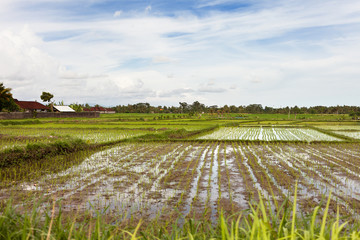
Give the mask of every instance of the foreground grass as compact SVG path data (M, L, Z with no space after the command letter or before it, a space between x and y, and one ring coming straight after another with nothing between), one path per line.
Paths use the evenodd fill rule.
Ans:
M296 187L292 206L287 200L274 211L270 208L270 204L260 199L258 203L250 205L249 210L235 216L226 217L222 211L216 225L207 220L199 221L186 218L183 224L178 224L178 221L159 224L155 221L150 224L143 223L141 219L137 225L129 226L115 220L110 224L105 221L105 216L96 213L97 217L91 217L90 212L86 217L82 216L80 221L75 220L80 217L67 218L63 217L61 210L55 212L56 204L44 211L40 211L39 205L35 206L31 212L20 214L10 201L2 206L0 217L0 239L175 239L274 239L360 239L360 224L355 222L350 224L339 217L339 213L334 217L328 217L330 195L325 206L317 206L310 215L305 216L297 214L296 203Z

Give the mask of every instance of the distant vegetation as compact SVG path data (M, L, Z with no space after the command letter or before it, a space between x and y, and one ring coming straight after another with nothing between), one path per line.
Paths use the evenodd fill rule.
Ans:
M264 114L286 114L290 115L305 114L348 114L354 119L358 119L360 116L360 106L324 106L302 107L295 106L291 107L289 106L277 108L273 107L263 106L260 104L253 104L236 106L234 105L225 105L221 107L216 105L208 106L198 101L196 101L191 104L184 102L179 102L179 106L153 106L148 103L140 103L124 105L118 105L111 108L117 113L174 113L172 114L186 113L192 115L200 113L222 114L233 113ZM7 88L0 82L0 111L14 111L19 109L15 103L11 93L11 88ZM81 112L92 107L88 104L73 103L69 105L77 112ZM43 92L40 98L45 102L50 102L54 96L48 92ZM58 105L64 105L64 101L60 101ZM51 109L55 102L51 102L50 105ZM96 104L95 107L101 107L100 105Z
M351 114L352 117L360 116L360 107L356 106L331 106L329 107L325 106L303 107L293 106L295 107L283 107L277 108L265 106L264 108L261 104L254 104L237 106L233 105L225 105L221 107L215 105L213 106L207 106L197 101L196 101L191 104L184 102L179 102L179 107L173 106L169 107L165 106L152 106L148 103L142 103L123 105L119 105L113 108L117 113L188 113L192 114L199 113L238 113L261 114Z

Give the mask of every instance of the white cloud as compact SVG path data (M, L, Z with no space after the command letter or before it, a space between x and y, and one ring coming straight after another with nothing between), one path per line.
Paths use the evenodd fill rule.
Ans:
M115 11L113 15L115 17L120 17L122 13L122 11L120 10L116 11Z
M308 102L316 102L319 97L319 90L310 91L308 85L329 91L350 92L347 96L356 96L352 92L355 87L360 87L358 82L360 58L360 34L357 27L360 23L360 3L351 0L337 1L277 1L275 5L262 8L269 1L258 1L255 7L237 12L227 12L213 11L200 17L189 12L175 14L176 18L158 14L148 14L151 10L151 5L134 13L115 11L111 19L109 13L90 19L82 18L72 18L62 21L61 11L34 14L25 8L16 8L17 4L24 5L26 1L9 1L5 0L0 2L0 8L6 7L8 14L0 16L0 29L10 29L0 33L0 78L17 94L30 98L38 97L38 89L46 88L50 91L56 91L59 97L71 100L72 96L79 96L82 100L98 98L100 102L134 101L141 98L158 102L165 100L161 105L179 102L175 93L187 100L196 100L197 96L207 103L213 101L212 96L220 96L215 104L241 104L247 101L280 104L282 100L279 96L286 95L290 89L309 93ZM199 2L203 6L214 6L235 1L225 0L208 0ZM339 104L345 104L344 98L339 98ZM22 29L26 21L30 27ZM291 96L285 101L294 101Z
M175 59L169 57L163 56L155 56L154 58L153 56L152 62L155 63L168 63L176 61Z
M199 8L213 6L225 4L232 3L238 3L241 1L239 0L201 0L197 7Z
M53 58L38 48L42 43L40 39L30 31L28 27L24 27L21 32L17 33L9 31L4 31L0 33L0 78L4 83L13 89L13 95L19 98L22 95L27 98L32 98L47 86L53 82L57 81L57 75L59 67L59 63Z
M217 87L213 81L210 81L205 84L201 84L198 89L198 92L203 93L222 93L227 91L227 90L221 87Z
M231 90L233 90L237 89L237 85L236 84L232 84L230 87Z
M145 13L149 13L152 9L151 5L148 5L145 9Z
M192 89L188 88L178 88L180 89L175 89L168 91L160 91L158 94L158 96L162 98L166 97L171 98L183 98L190 95L189 94L196 92Z

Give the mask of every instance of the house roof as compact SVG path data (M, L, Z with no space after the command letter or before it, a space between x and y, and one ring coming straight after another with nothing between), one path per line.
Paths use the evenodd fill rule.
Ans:
M106 111L106 109L102 107L93 107L89 109L91 109L91 111Z
M89 108L83 108L83 111L97 111L104 112L115 111L111 108L96 107L93 107Z
M72 107L66 106L54 106L54 108L60 112L74 112L76 111L71 108Z
M34 101L21 101L15 100L15 102L20 108L30 110L49 110L50 108L38 102Z

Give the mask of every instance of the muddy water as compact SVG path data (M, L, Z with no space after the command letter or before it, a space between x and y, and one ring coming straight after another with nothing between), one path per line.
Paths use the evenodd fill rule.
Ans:
M46 197L62 201L63 210L70 213L74 210L100 212L117 216L121 219L164 219L174 217L205 217L214 223L217 221L219 211L223 210L228 213L232 213L247 209L250 195L259 193L266 198L274 197L280 201L293 193L295 181L298 181L299 208L311 202L317 203L332 191L332 200L342 206L348 213L357 214L359 209L360 195L360 154L357 146L350 144L340 144L335 146L298 144L235 144L220 142L198 143L150 143L124 144L77 159L78 164L61 171L53 172L25 181L14 182L11 186L1 187L0 198L5 199L12 195L19 197L14 199L20 205L24 197Z

